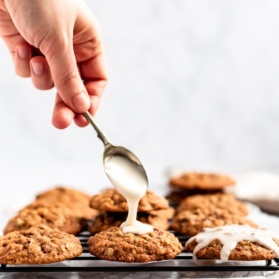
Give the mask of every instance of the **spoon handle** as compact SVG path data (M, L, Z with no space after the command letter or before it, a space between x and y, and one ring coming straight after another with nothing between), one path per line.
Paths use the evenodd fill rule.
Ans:
M98 138L103 142L105 146L109 144L110 144L110 143L106 135L105 134L99 127L96 123L94 119L87 110L86 112L83 113L84 116L93 127L97 133Z

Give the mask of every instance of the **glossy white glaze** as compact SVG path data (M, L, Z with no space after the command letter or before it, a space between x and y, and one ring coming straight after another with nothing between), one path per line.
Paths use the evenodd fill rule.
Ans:
M133 233L142 234L147 233L153 231L153 227L149 225L140 222L136 220L137 214L138 204L141 198L145 195L147 188L147 181L138 170L135 164L129 160L123 157L119 156L113 156L106 162L105 167L105 171L110 180L118 192L120 192L124 196L127 201L128 205L128 214L127 219L121 226L123 232L126 233L130 232Z

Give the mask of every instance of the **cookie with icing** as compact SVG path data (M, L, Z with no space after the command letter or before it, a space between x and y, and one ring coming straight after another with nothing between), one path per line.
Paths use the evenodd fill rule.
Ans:
M127 212L104 212L97 216L88 227L88 229L92 235L102 231L106 230L112 227L120 227L121 224L126 221L127 216ZM143 223L149 224L158 229L167 230L169 227L169 219L171 219L174 213L174 208L167 208L169 209L156 210L148 212L139 212L137 215L137 220Z
M144 262L157 261L169 259L173 259L177 255L182 252L183 248L179 241L172 233L154 228L152 232L144 234L123 233L121 228L113 227L107 230L90 237L88 244L90 253L101 259L112 261L127 262Z
M193 253L193 259L217 259L224 260L247 261L268 260L279 257L279 238L267 230L254 228L249 226L233 225L225 226L204 229L204 231L191 238L187 241L185 246L188 251Z

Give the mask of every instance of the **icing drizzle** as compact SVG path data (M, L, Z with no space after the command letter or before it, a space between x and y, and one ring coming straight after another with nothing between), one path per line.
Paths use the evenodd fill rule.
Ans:
M150 225L142 223L136 220L137 216L137 211L139 202L146 193L148 184L146 180L138 170L136 165L132 162L124 157L118 156L114 156L107 161L105 165L105 171L110 180L114 186L125 198L127 202L128 206L128 213L127 220L121 224L122 232L125 233L143 234L148 233L153 231L153 227Z

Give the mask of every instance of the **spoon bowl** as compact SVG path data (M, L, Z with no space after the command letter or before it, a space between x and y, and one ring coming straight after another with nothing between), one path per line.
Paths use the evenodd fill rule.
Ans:
M105 147L105 148L103 156L103 165L106 166L106 164L111 158L116 157L122 157L129 161L137 171L138 172L144 177L147 183L146 183L148 186L148 180L146 172L142 164L139 159L138 159L134 153L124 147L120 146L115 146L111 144L107 144Z
M148 185L148 180L146 172L142 164L139 159L138 159L134 153L124 147L120 146L116 146L112 145L105 134L99 127L96 123L92 116L88 113L90 112L86 112L82 115L86 118L96 131L99 138L103 143L105 148L104 150L103 157L103 163L105 170L107 164L112 158L116 158L117 157L125 159L130 166L128 167L131 167L140 175L142 179L146 181L146 185Z

